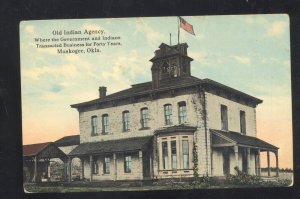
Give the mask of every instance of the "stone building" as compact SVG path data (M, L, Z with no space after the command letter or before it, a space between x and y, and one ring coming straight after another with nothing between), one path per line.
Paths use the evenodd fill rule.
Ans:
M172 46L162 43L151 60L152 81L133 85L129 88L106 96L107 88L103 86L99 88L99 98L86 102L70 105L79 111L80 139L80 144L68 154L69 159L68 163L70 169L74 158L79 158L81 162L81 177L91 181L112 180L134 180L193 177L196 173L200 176L222 176L235 173L235 167L250 174L260 175L260 153L267 152L268 164L270 168L270 152L275 153L277 171L278 175L278 148L256 137L256 107L262 100L209 79L199 79L191 75L191 63L193 59L187 55L188 44L184 43ZM69 177L73 171L69 169Z

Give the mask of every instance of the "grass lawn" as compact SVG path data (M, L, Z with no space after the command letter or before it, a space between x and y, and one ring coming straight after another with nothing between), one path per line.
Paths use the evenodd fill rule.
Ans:
M245 182L241 177L238 181L218 180L209 178L205 178L195 182L180 182L171 180L163 182L153 182L152 184L142 185L136 185L120 184L116 186L104 186L96 182L88 183L90 182L54 183L43 183L39 184L31 183L24 183L24 191L27 193L45 193L56 192L60 193L69 192L90 192L113 191L138 191L161 190L177 190L200 189L207 189L230 188L241 188L264 187L282 187L291 186L292 184L293 173L283 172L285 173L280 172L279 176L279 180L274 182L260 182L258 183L252 180L247 181ZM262 175L267 176L263 172Z

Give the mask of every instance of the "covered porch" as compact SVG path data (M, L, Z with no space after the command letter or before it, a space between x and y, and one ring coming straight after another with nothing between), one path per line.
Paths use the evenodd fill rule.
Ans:
M68 154L68 181L72 182L72 160L79 157L81 164L81 171L80 180L93 182L94 181L106 181L129 180L138 180L151 178L153 173L152 166L152 159L151 155L152 151L152 142L153 136L148 136L144 137L137 137L97 142L82 143Z
M46 143L41 143L37 144L25 145L23 147L23 159L24 181L34 182L49 181L50 177L49 167L51 159L58 158L66 164L67 160L67 157L64 152L61 151L54 143L48 142ZM63 180L67 179L66 178L64 170L63 174L64 178Z
M276 171L276 177L278 177L279 173L278 147L272 145L266 142L255 137L247 136L237 132L216 130L211 129L211 143L212 151L211 149L212 174L218 176L225 176L229 174L236 174L235 168L237 168L241 171L248 174L261 176L261 153L267 153L267 177L271 177L270 157L270 153L274 153L275 157Z

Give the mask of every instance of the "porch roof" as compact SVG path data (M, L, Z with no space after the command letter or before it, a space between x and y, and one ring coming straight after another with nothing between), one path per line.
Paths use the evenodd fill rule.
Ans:
M25 157L29 157L46 158L64 158L66 157L65 153L60 150L54 143L50 142L45 142L47 143L40 143L27 145L23 145L23 156Z
M80 156L94 154L98 154L122 152L126 152L142 150L146 150L146 149L151 146L149 145L153 137L154 136L143 136L145 137L140 137L128 138L124 139L112 140L97 142L92 142L82 143L69 153L68 156Z
M221 147L233 145L244 146L252 148L258 148L262 150L264 150L277 151L279 148L260 139L255 137L244 135L240 133L231 131L224 131L212 129L209 129L211 133L217 137L214 138L213 136L212 141L212 146L215 147Z

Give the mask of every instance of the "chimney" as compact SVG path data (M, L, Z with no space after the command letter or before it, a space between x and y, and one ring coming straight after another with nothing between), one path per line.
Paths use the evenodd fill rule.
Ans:
M100 86L99 89L99 97L101 98L106 96L107 87L103 86Z

